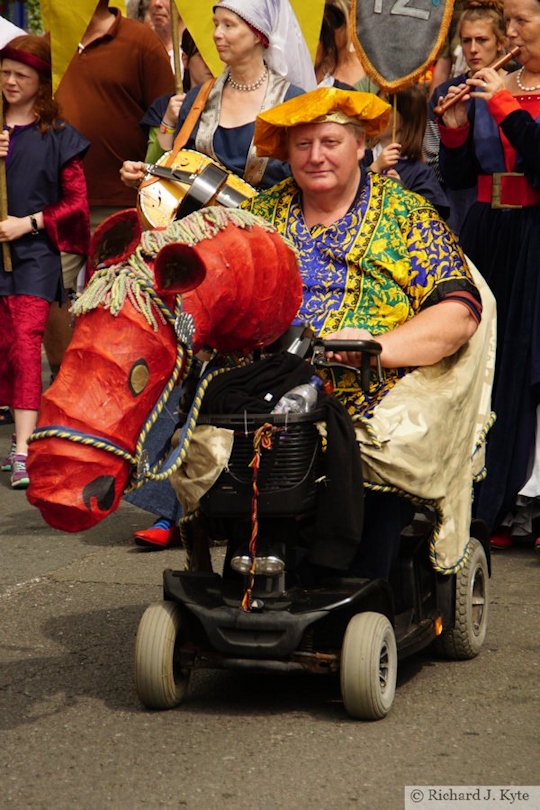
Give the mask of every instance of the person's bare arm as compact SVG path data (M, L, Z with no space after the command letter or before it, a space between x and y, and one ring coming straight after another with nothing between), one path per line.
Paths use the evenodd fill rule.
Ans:
M450 356L469 340L477 329L477 323L468 307L455 301L443 301L420 312L411 319L395 329L380 335L373 336L365 330L348 327L325 336L325 339L374 339L382 345L381 358L382 367L388 368L411 367L433 365L445 357ZM337 352L333 355L337 361L356 366L360 364L360 353Z

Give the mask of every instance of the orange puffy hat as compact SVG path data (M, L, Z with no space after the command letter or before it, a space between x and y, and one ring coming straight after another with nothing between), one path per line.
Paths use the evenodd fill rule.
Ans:
M347 91L335 88L319 88L310 92L298 96L259 114L256 119L254 141L258 156L275 158L286 162L288 158L287 141L287 133L290 128L303 124L333 122L344 124L351 123L361 126L368 137L376 137L387 127L392 107L374 94L355 91Z

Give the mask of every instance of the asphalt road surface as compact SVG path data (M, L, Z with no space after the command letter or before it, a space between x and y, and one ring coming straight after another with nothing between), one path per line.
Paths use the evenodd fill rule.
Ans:
M400 664L398 687L392 711L383 721L368 723L349 720L340 701L339 684L326 676L207 671L194 673L185 704L170 712L151 712L142 707L135 692L133 673L134 638L141 615L150 603L161 599L162 569L182 567L183 552L176 550L147 553L132 545L132 531L149 525L148 514L126 504L98 527L82 534L63 534L48 527L23 493L10 490L8 473L0 473L0 807L39 810L156 810L160 808L290 810L298 808L396 810L404 807L404 785L540 785L539 658L540 601L539 589L540 556L524 545L493 557L489 632L483 652L471 662L447 662L426 651ZM11 426L0 426L0 456L8 450Z

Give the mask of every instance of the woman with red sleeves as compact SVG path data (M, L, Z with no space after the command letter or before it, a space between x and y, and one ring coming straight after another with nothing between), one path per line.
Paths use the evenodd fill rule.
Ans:
M50 47L43 38L28 35L17 37L0 51L2 84L4 100L4 129L0 136L0 158L5 158L8 202L8 217L0 223L0 241L9 243L12 271L0 263L0 403L11 407L15 428L9 456L2 463L2 470L11 471L11 486L16 489L25 489L29 482L26 467L27 441L36 424L41 395L41 352L43 335L50 304L64 299L60 255L60 251L86 255L89 241L89 218L82 159L90 143L74 129L59 118L58 106L52 97Z
M540 512L540 293L538 266L540 254L540 0L503 0L509 48L519 47L519 70L503 76L490 67L481 68L466 83L470 89L461 101L446 110L439 125L441 135L440 166L447 184L453 188L478 187L477 200L469 210L460 234L460 242L465 252L478 267L494 293L497 303L497 352L492 406L498 418L487 439L487 478L480 486L476 503L476 514L490 526L492 548L506 549L518 537L535 539L536 520ZM459 87L449 87L446 99L458 92Z

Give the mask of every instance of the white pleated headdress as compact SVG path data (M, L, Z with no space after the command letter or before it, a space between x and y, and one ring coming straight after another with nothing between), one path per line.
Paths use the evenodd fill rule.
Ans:
M265 51L265 60L270 68L293 84L307 91L314 89L317 84L312 62L306 42L295 14L289 0L223 0L213 8L221 7L230 10L263 34L269 40L269 46Z

